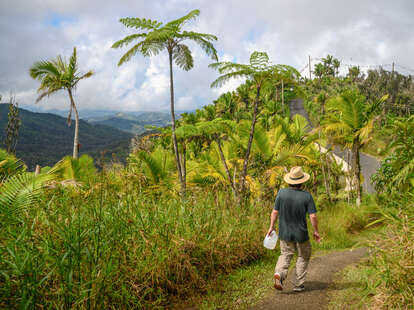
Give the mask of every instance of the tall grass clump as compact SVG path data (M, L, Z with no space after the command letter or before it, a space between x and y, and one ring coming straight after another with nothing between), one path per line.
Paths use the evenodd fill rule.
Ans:
M261 243L267 222L263 218L268 212L261 207L252 205L243 206L234 204L227 193L210 193L188 197L184 201L171 195L160 194L149 196L138 195L134 184L125 178L103 171L99 182L87 184L82 187L58 187L47 191L41 202L25 212L20 222L2 223L0 242L0 307L32 309L39 307L60 309L75 308L79 309L162 308L168 304L172 296L183 297L196 290L203 290L205 283L218 274L226 273L263 255Z
M372 244L373 255L371 255L368 263L368 270L373 273L376 280L376 287L373 295L373 308L377 309L381 308L388 309L412 309L414 305L414 247L413 243L414 237L414 195L411 193L395 194L381 203L385 206L382 215L381 221L386 224L387 228L378 241Z
M327 250L334 249L343 249L355 246L359 240L358 236L365 231L368 224L378 219L379 217L377 206L375 202L367 195L358 209L350 205L343 201L341 201L331 204L327 204L324 206L319 206L322 210L318 212L319 230L322 235L322 242L312 244L317 249L323 249ZM307 226L311 227L310 222Z

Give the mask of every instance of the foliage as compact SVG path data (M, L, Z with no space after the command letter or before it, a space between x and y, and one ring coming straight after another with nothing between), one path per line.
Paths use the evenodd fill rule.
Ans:
M55 176L59 180L71 180L89 182L95 178L97 170L94 164L93 158L85 154L83 154L80 158L76 159L72 157L68 156L65 157L57 163L47 173Z
M388 100L382 105L385 112L395 113L401 116L406 116L412 114L414 110L414 83L411 75L406 76L395 71L388 71L381 68L377 70L369 70L365 76L365 74L356 79L355 82L360 90L368 99L377 98L386 93L390 94Z
M192 69L194 64L193 57L189 48L183 41L191 41L198 45L208 56L217 61L217 52L212 42L216 41L217 37L211 34L199 33L192 31L181 30L185 24L199 16L200 10L193 10L186 15L182 17L164 24L158 21L142 18L123 18L119 21L129 28L135 28L142 32L130 35L114 43L111 48L120 48L137 40L139 41L122 56L118 63L119 66L128 61L138 53L146 57L158 55L162 51L167 51L169 58L170 84L170 102L172 127L172 142L174 151L176 166L181 187L182 194L185 194L187 169L186 164L186 146L182 145L180 153L175 130L176 125L175 116L174 92L173 79L173 62L180 68L186 71Z
M0 149L0 184L7 178L10 176L21 173L26 171L26 168L23 162L15 157L14 155L10 154L5 150L4 149Z
M19 129L21 125L21 121L19 117L19 113L18 104L15 99L15 97L11 93L9 103L9 109L8 116L7 127L5 131L5 139L4 143L6 147L7 152L15 154L18 140L19 133ZM0 100L1 102L1 95Z
M17 157L24 161L30 171L34 171L36 165L45 166L52 166L65 156L72 153L73 133L73 129L67 127L65 123L65 118L49 113L35 113L19 108L19 117L21 118L22 124L19 134L19 142L16 149L16 153ZM125 163L128 155L129 147L129 141L133 135L106 126L98 125L94 125L80 119L79 124L79 138L82 143L80 150L80 155L87 154L91 156L96 160L100 159L102 151L106 151L105 156L107 161L112 159L112 153L116 154L118 161ZM0 133L3 133L7 125L7 118L0 118ZM7 105L0 105L0 116L7 112Z
M70 108L67 121L69 126L70 126L72 119L72 109L75 113L75 128L73 152L73 157L77 159L79 150L78 132L79 128L79 116L73 97L73 92L76 88L80 80L91 77L93 73L91 70L84 74L80 74L78 71L77 54L76 47L74 47L73 52L68 62L59 55L56 59L35 62L31 67L29 71L31 77L40 81L40 85L38 89L39 95L36 101L37 102L50 95L60 90L66 90L68 93L70 101Z
M53 175L47 174L37 176L33 173L24 172L26 173L20 173L9 177L1 184L0 191L0 215L2 226L6 223L21 220L19 217L24 210L32 206L36 203L43 191L43 187L46 182L53 179Z
M393 151L391 155L387 156L382 162L379 171L373 176L373 180L376 184L376 188L390 192L393 190L397 189L404 192L407 191L412 191L414 184L414 116L406 118L402 118L394 120L392 137L395 137L390 147Z
M357 308L378 309L412 309L414 305L413 300L414 281L412 269L414 262L414 249L412 241L414 237L413 215L413 194L394 192L378 202L378 219L372 222L371 226L383 223L384 229L373 235L370 241L370 254L367 259L357 266L345 272L345 281L360 283L358 287L342 292L340 303L336 309L348 308L351 301Z
M168 195L163 195L155 199L136 196L137 184L125 175L116 177L107 171L101 174L101 182L94 185L95 190L60 188L50 190L38 207L29 209L22 225L2 229L0 247L0 294L2 307L14 308L24 305L31 307L37 304L55 308L60 307L99 308L103 307L162 308L168 304L172 296L183 297L196 289L203 290L206 282L215 277L217 273L228 272L239 266L261 257L264 253L261 243L264 225L261 206L235 206L223 193L218 196L201 193L185 203Z
M260 112L260 108L262 104L262 97L266 97L267 93L278 80L288 78L293 84L300 74L293 68L286 65L272 65L269 60L267 53L255 51L250 55L249 64L241 64L230 62L217 62L209 65L209 67L215 69L221 74L211 85L211 87L219 87L234 78L246 78L255 92L255 96L253 97L251 102L245 101L253 107L253 109L250 132L245 153L244 154L243 166L241 170L239 185L235 193L244 195L247 173L252 145L253 142L257 117Z

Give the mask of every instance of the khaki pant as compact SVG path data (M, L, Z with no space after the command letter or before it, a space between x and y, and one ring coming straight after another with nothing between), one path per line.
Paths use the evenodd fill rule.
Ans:
M309 240L305 242L301 243L295 242L291 242L280 240L281 255L279 257L276 265L275 272L281 276L282 280L286 279L291 260L296 251L298 254L296 265L296 282L295 286L299 286L304 284L306 273L307 275L307 269L311 254L311 245Z

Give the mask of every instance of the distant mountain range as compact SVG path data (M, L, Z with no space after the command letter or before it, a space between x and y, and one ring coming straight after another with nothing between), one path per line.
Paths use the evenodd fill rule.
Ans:
M71 155L73 148L74 122L72 122L72 126L68 127L65 117L49 113L36 113L23 109L19 109L19 116L22 123L19 133L16 155L24 161L30 170L33 170L36 164L43 166L47 165L50 166L54 164L66 155ZM129 151L129 144L132 134L118 129L100 124L95 124L80 119L79 137L80 149L80 155L85 154L89 154L96 159L100 158L101 151L106 151L107 157L112 158L112 153L119 160L124 161ZM0 104L0 147L4 147L3 143L7 124L8 104Z
M88 120L89 123L109 126L129 133L136 134L141 134L148 130L145 126L165 127L171 125L171 119L170 114L163 112L132 112L128 113L117 113L112 115L100 117L90 118Z
M82 110L79 112L80 118L92 124L109 126L132 134L141 134L148 130L147 126L165 127L171 125L171 117L169 112L123 112L108 110ZM27 106L27 109L33 112L50 113L58 115L63 117L67 117L68 111L57 110L55 109L46 111L40 106ZM176 118L179 118L182 113L187 112L193 112L191 111L176 111Z

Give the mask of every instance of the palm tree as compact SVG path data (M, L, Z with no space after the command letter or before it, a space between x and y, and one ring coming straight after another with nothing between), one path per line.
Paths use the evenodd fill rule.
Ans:
M255 95L253 112L249 137L247 147L244 158L242 171L240 177L240 186L239 190L242 194L245 188L245 184L251 148L254 136L255 127L259 110L259 106L261 102L260 95L262 88L271 81L271 79L277 71L281 71L287 68L289 66L275 65L271 65L267 53L255 51L251 54L249 64L239 64L231 62L217 62L209 65L212 69L217 69L221 75L211 85L211 87L217 87L221 86L231 79L236 78L246 78L252 82L252 86L255 90Z
M68 124L70 127L72 118L71 115L73 110L75 114L75 128L73 152L73 157L78 159L79 145L79 115L73 97L73 93L79 81L85 78L90 78L93 74L92 70L84 74L79 74L78 69L76 47L74 47L73 52L68 62L59 55L56 59L35 62L30 69L30 74L32 78L40 81L41 83L38 91L40 94L36 100L36 103L43 99L43 98L52 94L60 90L67 90L70 100L70 110L68 116Z
M180 159L175 130L176 130L174 106L173 65L173 61L180 68L187 71L193 68L193 57L188 46L181 42L188 40L192 41L199 45L205 52L208 56L217 61L217 53L211 41L216 41L217 37L211 34L207 34L190 31L183 31L182 28L186 23L196 18L200 14L200 10L194 10L186 15L178 19L169 22L165 24L159 21L141 18L123 18L119 21L129 28L134 28L141 31L135 34L129 35L113 44L111 48L120 48L138 40L138 42L124 54L118 62L118 66L130 60L135 54L139 53L146 57L154 56L163 51L167 51L169 59L170 85L170 102L172 125L172 139L177 169L182 191L185 192L186 184L184 169L183 164Z
M335 144L341 141L345 143L345 147L351 149L353 161L353 167L356 184L357 198L357 206L360 205L362 193L361 188L361 177L360 154L360 150L363 145L370 141L372 131L374 122L374 116L382 102L388 99L388 95L384 96L379 100L372 103L368 103L363 95L360 94L358 90L346 90L338 96L329 100L326 105L327 113L324 121L322 127Z
M325 73L325 69L323 65L324 64L319 63L314 66L314 70L313 72L317 78L321 79L322 77L322 75L323 77Z

